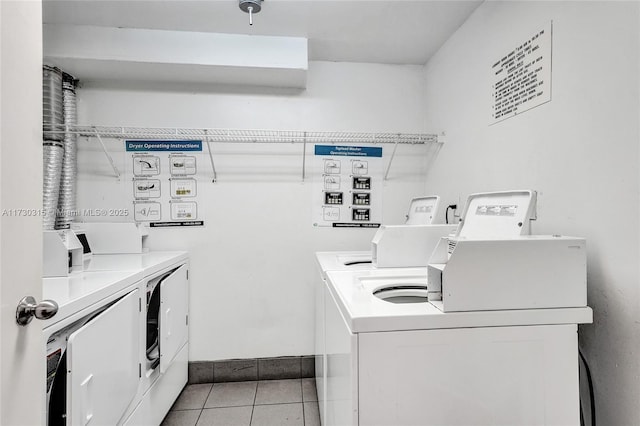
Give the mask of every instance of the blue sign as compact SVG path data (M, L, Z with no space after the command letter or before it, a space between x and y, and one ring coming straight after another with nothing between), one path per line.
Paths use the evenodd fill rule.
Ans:
M173 152L198 151L202 151L202 140L125 140L126 151L131 152L172 151Z
M320 145L315 145L315 155L334 156L344 156L367 157L382 157L382 147L370 147L348 146Z

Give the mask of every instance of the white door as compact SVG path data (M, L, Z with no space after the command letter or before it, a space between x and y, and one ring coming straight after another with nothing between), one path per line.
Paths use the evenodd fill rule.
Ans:
M139 289L131 292L69 336L67 347L67 423L75 426L96 425L116 425L136 394L139 381L139 359L140 331L138 326L140 318L139 301Z
M44 401L35 395L44 395L45 378L44 348L41 323L36 319L23 328L15 323L16 306L23 296L32 296L40 302L42 293L42 219L37 212L42 206L42 22L40 1L2 1L0 3L0 298L0 383L0 425L43 425Z
M169 366L179 351L187 341L188 333L187 317L188 307L188 291L187 266L183 265L167 277L162 280L160 284L161 288L160 293L161 298L160 313L160 369L161 373L166 372Z

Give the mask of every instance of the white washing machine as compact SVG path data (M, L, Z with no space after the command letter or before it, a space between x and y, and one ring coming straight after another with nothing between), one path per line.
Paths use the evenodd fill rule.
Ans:
M321 252L317 254L316 259L320 272L331 270L335 270L350 269L354 270L359 269L368 269L372 263L372 253L370 249L366 251L332 252ZM404 225L431 225L438 212L439 204L440 200L438 196L424 196L414 198L411 200Z
M326 366L325 333L324 329L326 275L328 271L364 271L381 267L395 266L400 267L426 267L429 255L441 237L455 231L457 225L432 225L434 219L438 213L439 196L416 197L411 200L404 225L381 226L372 241L372 249L367 251L319 252L315 255L317 270L314 281L315 295L315 365L316 385L321 421L324 425L327 375ZM426 268L421 272L426 273Z
M389 295L375 294L377 290L396 286L421 285L426 284L426 276L407 269L359 271L330 271L326 297L326 344L327 356L326 411L323 425L397 426L430 425L578 425L579 421L577 324L592 322L592 311L589 307L458 312L443 312L425 299L420 303L396 303L384 299Z
M351 270L364 271L373 269L371 251L363 251L361 252L316 252L315 256L317 269L314 274L315 310L314 330L315 372L316 388L321 424L325 426L326 400L326 353L325 320L326 288L327 272L335 270Z
M577 324L592 322L592 310L586 306L586 258L584 240L578 238L522 235L528 233L528 218L534 217L535 194L532 190L470 195L456 236L442 239L432 256L426 275L424 270L396 269L373 269L366 271L328 271L325 293L326 381L325 425L526 425L535 424L556 425L579 424Z

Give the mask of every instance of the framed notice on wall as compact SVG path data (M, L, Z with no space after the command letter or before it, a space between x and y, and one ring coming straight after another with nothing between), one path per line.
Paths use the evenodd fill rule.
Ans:
M552 21L524 35L520 40L514 40L511 46L501 52L497 52L491 64L491 125L515 116L551 100L552 56Z

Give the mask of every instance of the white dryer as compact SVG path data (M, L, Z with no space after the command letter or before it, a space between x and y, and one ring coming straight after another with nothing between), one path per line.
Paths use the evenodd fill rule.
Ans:
M84 254L83 269L87 275L103 271L135 271L141 274L139 286L140 295L139 306L140 315L137 327L140 337L137 353L138 367L138 384L136 393L119 424L146 425L159 425L186 384L188 377L188 322L189 270L188 253L184 251L147 251L144 243L149 231L143 226L131 223L75 223L76 233L84 235Z
M188 381L188 285L189 273L188 253L183 251L152 252L137 254L107 254L93 255L85 261L84 270L90 273L103 270L117 270L128 269L140 271L142 275L141 284L141 319L138 325L141 337L138 351L140 383L136 395L125 415L125 424L138 425L159 425Z
M139 326L141 319L139 306L141 273L135 271L125 272L98 272L86 274L79 273L68 277L43 279L43 296L56 301L59 306L58 313L43 323L43 331L46 344L46 400L44 417L48 425L103 424L118 424L122 422L126 412L138 389L139 348L141 337Z

